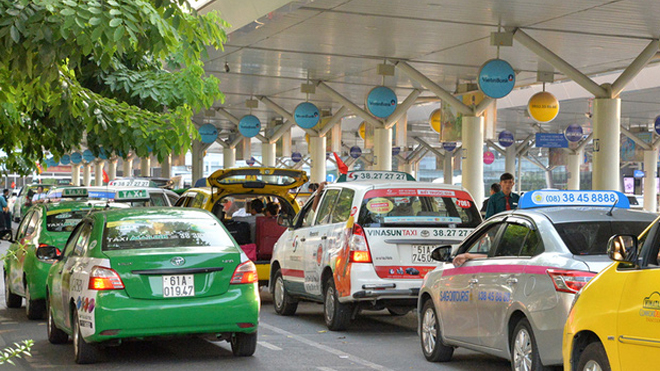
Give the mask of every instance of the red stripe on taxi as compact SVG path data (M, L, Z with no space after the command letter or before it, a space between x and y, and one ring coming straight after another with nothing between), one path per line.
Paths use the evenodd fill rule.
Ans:
M286 269L282 268L281 271L282 271L282 275L285 276L293 277L304 278L304 272L303 270L291 269Z
M375 269L377 274L380 278L395 279L423 279L427 273L435 269L435 266L376 266Z

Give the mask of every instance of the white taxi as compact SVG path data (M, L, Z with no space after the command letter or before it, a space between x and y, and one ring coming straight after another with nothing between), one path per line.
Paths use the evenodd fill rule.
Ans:
M362 309L373 310L387 309L393 314L404 314L415 308L420 287L424 276L437 266L430 256L433 249L441 245L460 243L483 220L470 194L459 186L417 182L408 174L396 172L374 172L354 171L341 178L348 181L327 185L320 192L315 211L314 204L315 197L310 198L293 220L275 245L271 262L270 288L273 293L276 313L283 315L295 314L299 300L323 302L325 322L330 330L344 330L355 315Z

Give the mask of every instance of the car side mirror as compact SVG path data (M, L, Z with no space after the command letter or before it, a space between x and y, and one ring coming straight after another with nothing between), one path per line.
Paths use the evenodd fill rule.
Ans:
M608 242L607 252L610 259L614 261L630 263L636 264L638 256L638 241L636 236L632 235L627 235L619 234L611 237Z
M36 255L39 260L61 260L62 256L61 251L56 246L42 246L38 247L36 251Z
M282 213L283 214L278 215L277 220L278 225L283 226L287 228L292 228L293 226L292 220L290 216Z
M452 260L452 255L451 257L452 250L452 246L450 245L446 245L435 248L431 253L431 258L434 260L441 262L451 262Z

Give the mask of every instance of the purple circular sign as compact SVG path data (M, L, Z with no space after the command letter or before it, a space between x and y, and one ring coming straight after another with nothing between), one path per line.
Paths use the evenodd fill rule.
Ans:
M580 141L583 137L583 131L581 126L577 124L570 124L565 130L564 135L567 140L571 142L576 142ZM657 128L658 124L656 119L656 131L658 130Z
M508 147L514 144L515 141L513 133L507 130L505 130L500 133L498 137L499 143L501 145L504 147Z
M397 146L398 147L392 147L392 156L396 156L401 152L401 148Z
M301 161L302 159L302 154L299 152L293 152L291 156L291 160L296 163Z
M656 133L658 133L660 136L660 116L659 116L655 118L655 122L654 125Z
M495 158L494 154L492 152L488 151L483 153L483 159L484 163L489 165L493 163Z
M357 146L354 146L350 148L350 156L357 159L358 158L360 157L362 153L361 148Z
M455 150L457 146L457 143L455 142L444 142L443 141L442 146L445 151L451 152Z
M249 158L251 159L246 160L246 164L249 166L253 166L255 164L255 160L256 161L254 157Z

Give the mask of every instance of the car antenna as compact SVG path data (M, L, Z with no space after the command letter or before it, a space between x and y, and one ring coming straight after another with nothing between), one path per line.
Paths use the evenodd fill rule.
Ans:
M618 195L614 203L611 207L607 214L605 215L610 216L614 215L612 213L612 212L614 208L617 204L619 200L618 199Z

